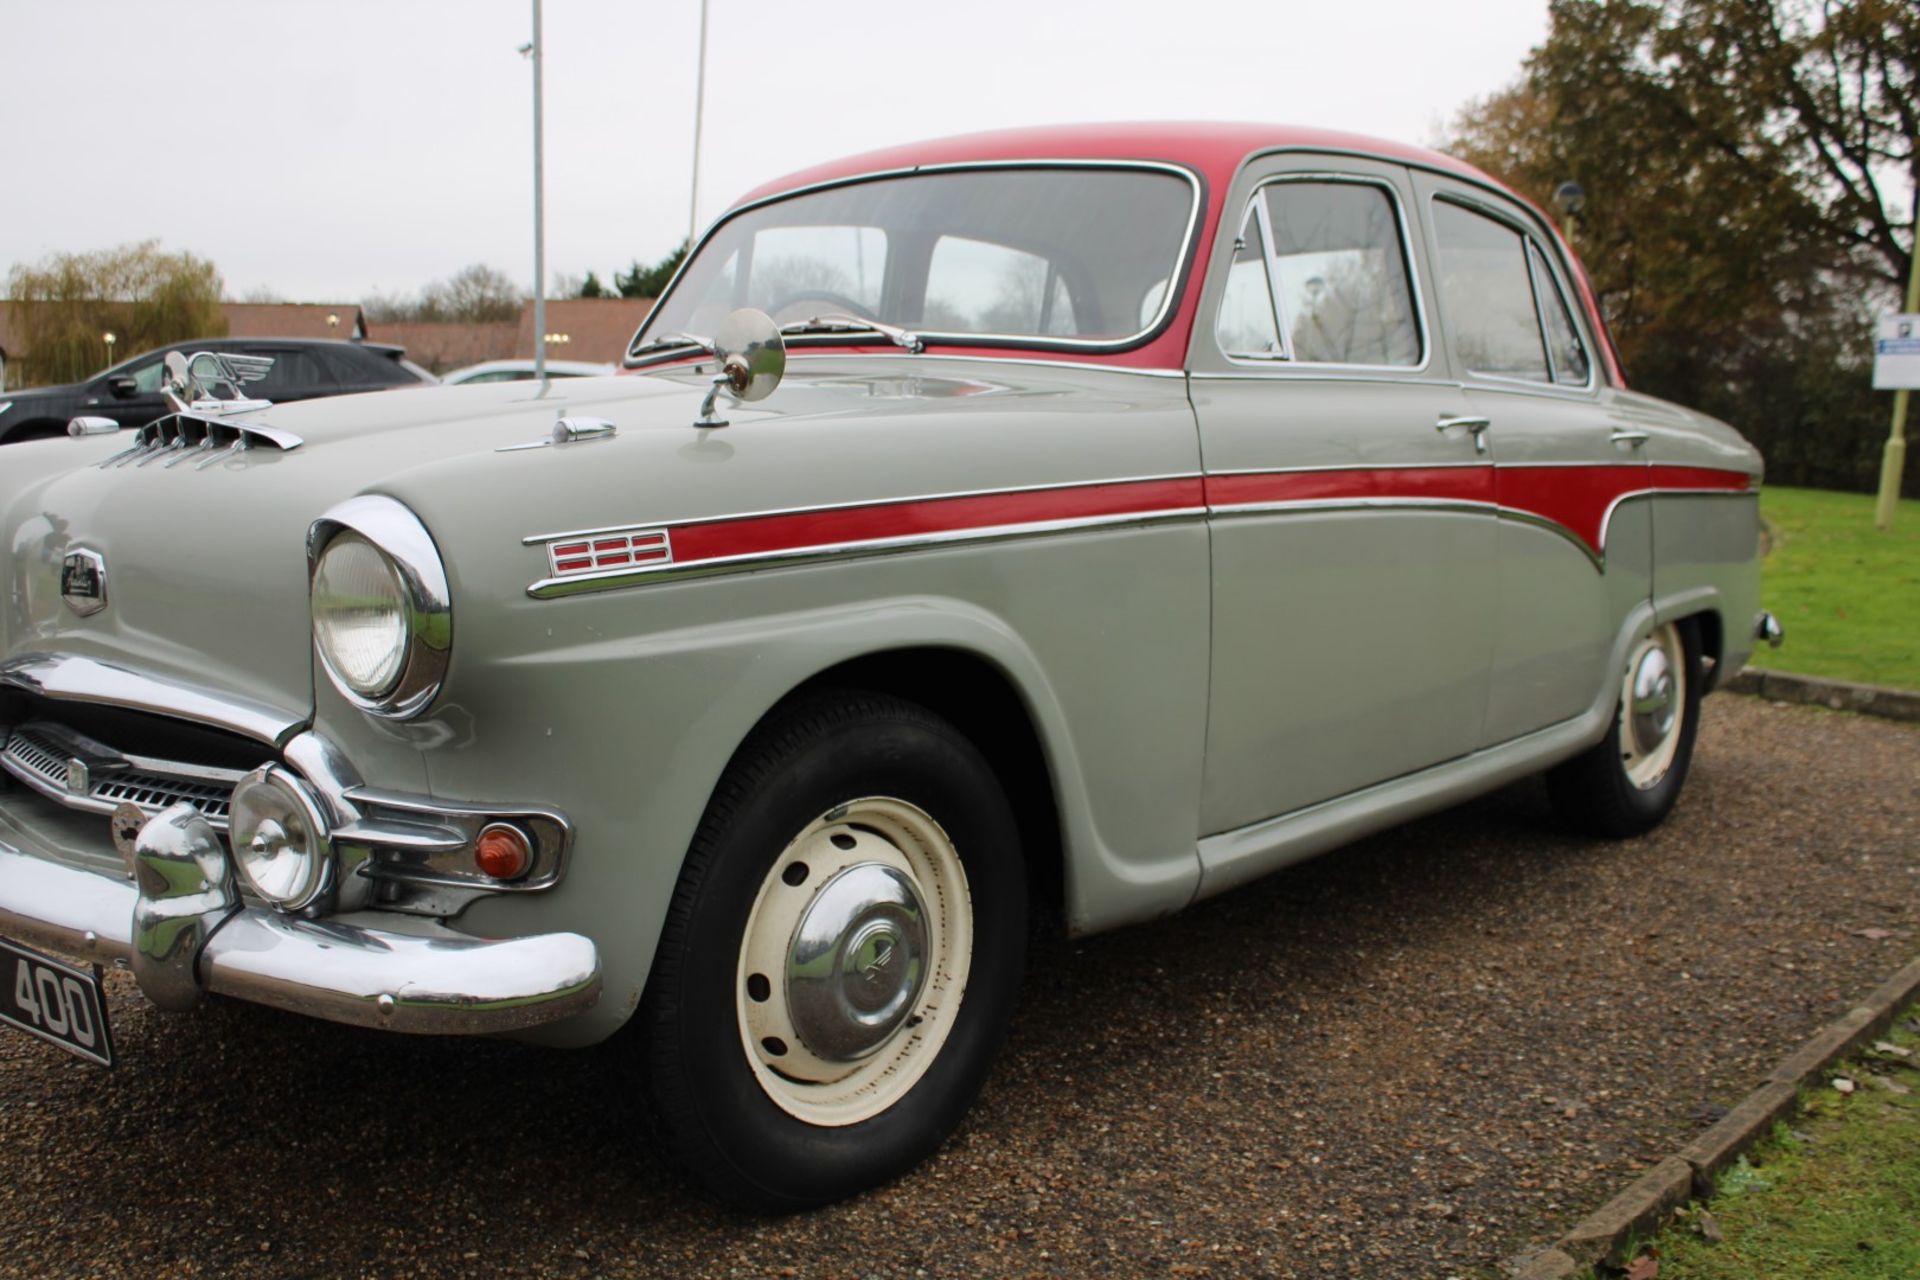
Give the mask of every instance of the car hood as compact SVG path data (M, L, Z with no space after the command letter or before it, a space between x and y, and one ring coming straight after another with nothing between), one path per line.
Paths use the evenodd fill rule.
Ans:
M7 550L0 599L0 660L52 653L80 655L283 711L291 724L312 714L314 670L309 625L306 538L310 524L331 506L361 493L387 493L415 509L439 545L453 587L457 638L463 598L518 596L545 571L542 533L644 520L670 520L792 504L869 499L877 477L919 467L933 486L949 467L914 427L930 407L980 399L1085 398L1084 386L994 375L942 376L892 365L875 375L853 362L790 375L769 401L723 408L737 425L729 432L692 428L708 379L691 371L554 381L429 388L286 404L243 417L301 437L291 451L262 445L236 456L170 455L108 463L134 441L131 433L7 446L0 474L0 545ZM61 595L61 566L79 549L104 559L107 607L83 617ZM615 437L547 445L562 415L615 423ZM1044 481L1030 457L964 465ZM751 439L750 465L719 466ZM878 466L843 466L850 447Z

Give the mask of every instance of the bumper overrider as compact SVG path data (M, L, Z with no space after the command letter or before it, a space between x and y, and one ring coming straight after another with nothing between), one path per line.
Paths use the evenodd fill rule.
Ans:
M124 965L153 1004L172 1011L189 1008L207 991L339 1022L411 1033L472 1034L514 1031L558 1020L594 1005L601 988L599 955L591 939L566 932L494 940L463 934L440 922L482 893L543 890L558 881L567 833L563 818L546 810L520 820L533 834L533 864L511 884L448 873L449 859L499 818L490 810L374 791L360 786L334 750L309 732L286 742L279 782L310 798L320 828L310 833L326 891L292 911L243 897L223 819L211 818L206 807L181 800L154 813L117 810L111 828L125 860L114 871L79 864L35 843L32 823L0 821L0 935L84 959ZM85 797L68 797L8 759L10 777L0 778L0 820L20 784L70 808L85 810ZM0 666L0 682L29 687L18 664ZM100 819L103 846L111 829ZM54 681L32 681L44 693Z

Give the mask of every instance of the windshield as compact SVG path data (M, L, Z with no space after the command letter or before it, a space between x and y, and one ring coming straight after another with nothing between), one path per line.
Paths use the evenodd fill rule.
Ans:
M762 204L733 217L713 233L642 327L634 349L672 334L709 335L737 307L757 307L783 327L822 317L876 320L938 340L1028 339L1036 345L1108 345L1134 339L1157 326L1191 225L1197 189L1184 175L1147 168L1039 167L933 172L847 184ZM869 341L843 329L822 340Z

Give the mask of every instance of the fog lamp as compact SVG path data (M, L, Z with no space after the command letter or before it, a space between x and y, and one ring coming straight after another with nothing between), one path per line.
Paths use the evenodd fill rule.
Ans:
M231 797L229 835L235 864L245 882L265 901L282 911L299 911L313 904L331 887L332 851L328 825L317 802L305 785L278 765L256 768L237 783Z

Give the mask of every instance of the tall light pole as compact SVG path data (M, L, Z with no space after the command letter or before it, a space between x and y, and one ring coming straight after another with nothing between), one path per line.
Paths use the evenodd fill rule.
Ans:
M1876 526L1883 532L1892 530L1902 485L1906 452L1905 432L1910 396L1909 390L1896 389L1890 433L1885 445L1876 506ZM1920 187L1916 187L1914 199L1915 218L1913 224L1915 231L1905 303L1906 314L1920 312Z
M699 168L704 101L704 87L708 21L708 0L701 0L693 147L693 154L688 235L686 242L689 253L698 230L697 212L698 202Z
M544 179L543 175L542 70L543 52L541 0L532 0L533 39L519 50L531 58L533 78L534 245L534 283L535 377L544 382L546 375L546 313L544 255Z

